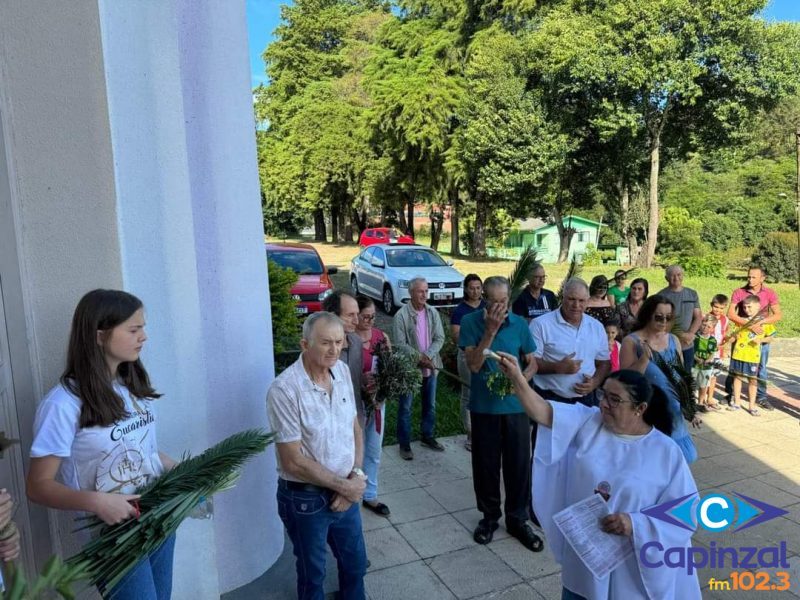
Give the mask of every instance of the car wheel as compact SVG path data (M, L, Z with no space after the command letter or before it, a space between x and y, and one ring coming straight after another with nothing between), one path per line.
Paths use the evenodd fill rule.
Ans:
M396 311L395 307L393 295L391 287L387 285L384 289L382 297L382 307L384 311L387 315L392 315Z
M351 278L350 282L351 288L355 296L356 294L356 297L359 293L357 278L354 274Z

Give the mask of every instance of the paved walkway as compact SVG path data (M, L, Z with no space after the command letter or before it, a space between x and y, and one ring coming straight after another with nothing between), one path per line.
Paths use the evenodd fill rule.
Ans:
M559 568L546 546L542 553L531 553L510 537L501 526L490 545L481 546L472 541L472 532L481 515L475 510L469 453L463 449L463 435L443 440L447 451L438 454L414 443L415 460L407 462L400 459L396 447L385 447L380 477L381 498L393 511L388 520L361 509L370 566L366 579L367 593L372 600L447 599L487 598L508 600L525 599L560 599L561 590ZM720 545L761 546L788 542L792 589L785 592L709 591L708 579L726 580L731 569L703 569L699 575L704 599L800 598L800 420L800 380L796 358L775 358L770 359L771 379L779 387L770 389L779 409L756 418L743 411L706 414L704 426L693 435L700 457L692 469L701 491L737 492L786 509L790 514L736 534L696 533L694 544L707 546L713 541ZM224 600L283 599L294 598L294 564L288 539L284 555L262 578L226 596ZM336 590L335 560L330 555L326 591Z

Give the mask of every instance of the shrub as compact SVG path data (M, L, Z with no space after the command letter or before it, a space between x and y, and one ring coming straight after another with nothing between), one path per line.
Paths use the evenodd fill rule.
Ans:
M724 276L725 260L722 254L715 252L706 252L698 256L689 256L682 258L681 263L686 274L691 276L720 277Z
M699 256L703 254L705 249L700 238L703 225L700 220L692 217L687 209L675 207L667 207L664 211L659 225L658 248L658 253L670 262L682 262L686 257Z
M280 267L274 260L268 260L269 291L270 295L273 342L273 353L277 355L282 353L296 350L299 345L300 323L296 315L295 309L297 302L292 297L290 290L299 278L294 271Z
M773 232L766 235L757 248L752 257L752 263L763 267L771 280L776 282L785 281L797 281L798 273L798 245L796 233Z
M700 216L702 227L701 231L702 241L708 244L718 251L726 251L733 247L742 243L742 230L738 223L733 219L724 215L714 213L710 211L703 211Z
M594 244L589 243L586 247L584 254L583 252L581 263L587 266L596 266L602 264L603 257L603 253L597 250Z
M725 254L725 258L727 266L732 269L746 269L751 263L754 249L748 247L738 246L729 249Z

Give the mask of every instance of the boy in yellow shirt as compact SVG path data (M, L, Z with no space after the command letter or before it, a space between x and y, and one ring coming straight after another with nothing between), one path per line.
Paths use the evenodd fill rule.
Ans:
M730 372L734 375L732 400L730 410L738 409L737 403L741 390L743 381L748 381L747 393L749 405L749 411L752 416L759 416L759 412L756 406L756 400L758 385L758 375L762 344L770 343L775 333L775 327L770 324L761 324L762 332L757 334L748 328L744 328L737 333L730 363ZM750 320L758 314L760 309L760 301L758 296L751 295L742 300L742 306L747 319Z

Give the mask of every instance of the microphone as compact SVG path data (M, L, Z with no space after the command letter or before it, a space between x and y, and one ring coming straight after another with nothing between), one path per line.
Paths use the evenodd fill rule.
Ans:
M594 492L600 495L607 501L609 500L611 491L611 486L609 482L605 481L601 481L597 486Z

